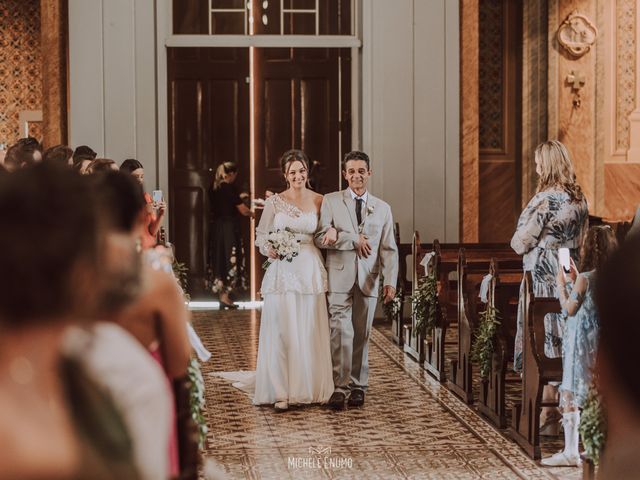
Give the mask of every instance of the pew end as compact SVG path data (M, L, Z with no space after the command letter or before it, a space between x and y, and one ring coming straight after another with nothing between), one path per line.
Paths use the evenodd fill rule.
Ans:
M537 460L541 459L540 442L540 416L542 405L542 391L545 385L553 381L560 381L562 377L562 364L560 358L548 358L544 353L545 332L544 327L544 316L549 313L560 313L559 301L554 298L536 298L533 294L533 281L530 272L526 272L524 289L525 315L523 329L523 353L522 392L521 401L514 406L512 424L509 430L510 435L532 459Z

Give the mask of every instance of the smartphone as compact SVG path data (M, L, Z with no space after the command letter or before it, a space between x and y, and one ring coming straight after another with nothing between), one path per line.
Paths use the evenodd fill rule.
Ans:
M564 273L568 274L570 271L570 253L568 248L559 248L558 250L558 254L559 262L564 272Z
M153 202L158 203L160 203L163 199L163 192L160 190L153 190L152 194L152 198Z

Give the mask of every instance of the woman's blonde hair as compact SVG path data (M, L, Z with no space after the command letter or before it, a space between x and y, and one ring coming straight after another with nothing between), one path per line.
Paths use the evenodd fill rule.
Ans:
M582 191L576 180L576 177L568 150L559 140L549 140L542 143L536 147L534 155L540 166L541 172L538 180L537 193L555 187L560 187L570 196L572 201L580 201L584 198Z
M233 162L224 162L217 167L214 180L213 186L214 190L219 188L222 183L223 183L225 175L232 173L236 173L238 170L237 165Z

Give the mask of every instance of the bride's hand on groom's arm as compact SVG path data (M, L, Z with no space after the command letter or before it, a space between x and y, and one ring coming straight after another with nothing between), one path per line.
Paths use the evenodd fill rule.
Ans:
M356 251L358 256L362 258L366 258L372 253L372 248L366 236L360 233L358 240L355 244Z
M330 246L334 245L337 241L337 231L334 227L330 227L325 233L322 239L322 245L326 246Z

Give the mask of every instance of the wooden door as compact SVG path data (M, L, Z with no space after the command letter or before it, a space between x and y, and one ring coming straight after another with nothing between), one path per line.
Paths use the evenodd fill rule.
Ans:
M522 173L521 169L522 117L522 3L509 0L481 0L479 6L480 23L479 30L480 57L479 78L480 129L479 136L480 145L479 215L479 242L502 242L509 241L514 232L521 207Z
M249 129L249 57L247 48L168 48L169 168L169 215L170 237L175 246L177 260L185 263L189 269L189 281L191 294L201 296L205 291L210 212L207 193L217 166L227 160L238 163L239 173L236 186L247 191L250 181ZM246 221L245 229L248 240L249 227Z
M326 193L340 189L340 129L348 122L341 122L339 109L340 97L339 85L340 51L336 49L322 49L268 48L255 51L255 130L255 174L256 196L263 196L266 189L279 193L286 188L280 166L280 157L287 150L294 148L303 150L314 165L314 182L319 193ZM344 147L349 140L343 136Z

